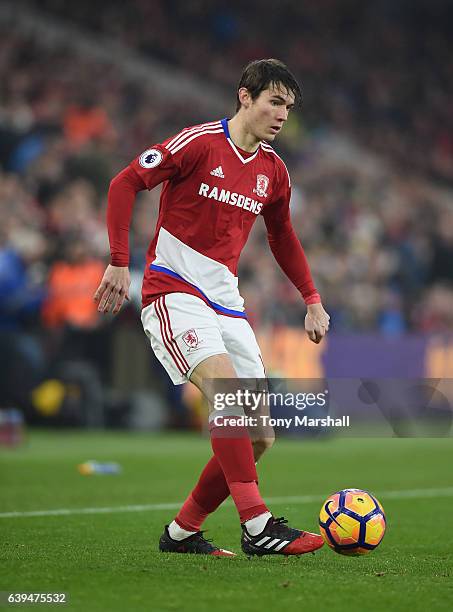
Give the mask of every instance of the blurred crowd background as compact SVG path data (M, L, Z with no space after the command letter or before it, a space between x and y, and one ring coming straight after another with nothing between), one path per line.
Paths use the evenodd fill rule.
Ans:
M0 248L0 406L26 404L31 390L38 388L65 363L80 363L78 374L97 395L117 387L122 360L116 354L128 345L127 330L139 333L140 285L146 248L152 236L157 214L159 190L138 196L131 233L132 304L114 321L100 317L91 298L109 259L105 220L106 196L110 179L143 149L192 124L233 115L237 82L244 65L255 58L278 57L286 62L302 84L303 106L293 113L275 147L287 162L293 181L292 214L296 230L308 255L315 281L332 319L332 333L375 333L391 337L451 332L453 328L453 49L451 34L453 3L440 0L383 0L377 3L343 0L272 1L143 0L92 2L63 3L56 0L19 0L0 9ZM240 287L252 323L257 330L302 326L305 312L299 296L279 270L269 253L263 225L259 219L241 260ZM150 351L146 351L144 370L159 381L162 377ZM163 387L159 392L173 407L178 404L181 391ZM146 78L116 59L128 56L144 69ZM40 390L47 399L60 397L56 385ZM97 382L83 364L94 364ZM123 400L112 401L120 415ZM163 73L174 87L163 87ZM184 411L173 415L176 425Z

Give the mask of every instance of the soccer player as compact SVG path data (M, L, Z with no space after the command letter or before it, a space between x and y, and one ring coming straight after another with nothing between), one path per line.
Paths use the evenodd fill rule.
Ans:
M237 417L244 414L242 406L230 407L220 414L213 409L213 379L265 379L265 371L259 348L244 309L244 302L238 290L237 270L239 257L255 221L260 214L266 225L270 247L277 262L300 292L307 306L305 328L310 340L318 344L329 329L329 319L313 282L304 252L291 223L289 207L291 191L290 177L285 165L270 144L283 127L293 106L300 102L301 94L297 81L281 61L269 59L251 62L244 70L238 86L236 114L229 120L223 119L184 129L162 143L153 145L135 159L112 180L109 190L107 220L111 253L111 262L95 295L99 311L117 313L128 296L130 282L128 236L130 221L137 192L163 184L156 230L148 250L142 290L142 324L153 349L175 385L190 381L201 390L211 407L209 419L213 455L175 518L164 530L159 543L160 551L233 556L207 541L200 530L203 522L231 494L242 524L242 549L248 556L270 554L297 555L313 551L322 546L321 536L288 527L286 520L272 515L259 492L256 462L273 441L271 435L253 436Z

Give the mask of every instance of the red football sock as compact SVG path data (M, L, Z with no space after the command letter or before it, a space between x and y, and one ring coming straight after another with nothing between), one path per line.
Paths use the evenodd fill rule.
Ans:
M226 482L224 474L216 458L213 456L206 465L201 475L197 484L184 503L175 519L178 524L184 529L191 531L199 531L202 524L208 515L218 508L223 501L230 495L230 491Z
M201 475L197 484L192 493L194 499L204 510L207 514L215 511L230 494L229 488L222 469L219 464L215 456L213 456L206 465Z
M206 465L195 487L184 503L175 519L179 526L189 531L199 531L206 517L217 509L230 494L230 489L226 481L224 473L216 457L214 455ZM256 497L255 497L257 486L252 488L252 497L247 499L250 489L248 482L232 482L231 485L235 491L236 497L243 497L246 506L250 508L252 516L246 516L245 521L267 510L262 509L262 499L258 504L258 510L255 510ZM231 431L225 432L222 427L222 431L218 431L216 437L221 436L227 438L231 435ZM254 476L256 478L256 468Z
M189 531L199 531L203 522L209 514L215 511L230 495L230 491L223 472L215 456L213 456L206 465L201 474L197 484L184 503L175 520L183 528Z
M191 493L185 501L178 514L175 519L176 523L182 528L188 531L199 531L203 522L209 514L193 499L193 493Z
M252 444L246 427L230 424L230 418L224 417L219 424L219 417L216 417L216 424L212 423L210 428L211 432L211 444L216 458L221 467L238 512L242 523L263 513L269 511L260 494L257 482L258 480L255 463Z

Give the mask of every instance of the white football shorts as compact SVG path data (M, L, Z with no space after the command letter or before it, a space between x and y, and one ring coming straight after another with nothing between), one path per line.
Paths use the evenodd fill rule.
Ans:
M191 294L179 293L172 293L160 297L142 310L141 318L144 330L150 341L152 349L175 385L187 382L196 366L209 357L218 354L229 354L238 377L243 378L265 378L265 372L260 350L254 332L246 319L226 316L218 314L201 299Z

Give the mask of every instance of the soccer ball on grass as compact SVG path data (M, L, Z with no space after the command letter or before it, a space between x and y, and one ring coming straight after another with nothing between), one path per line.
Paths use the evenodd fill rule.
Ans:
M322 506L319 518L320 532L326 544L336 552L341 554L354 556L366 554L377 547L382 540L386 530L386 520L383 507L373 495L366 491L358 489L345 489L329 496Z

